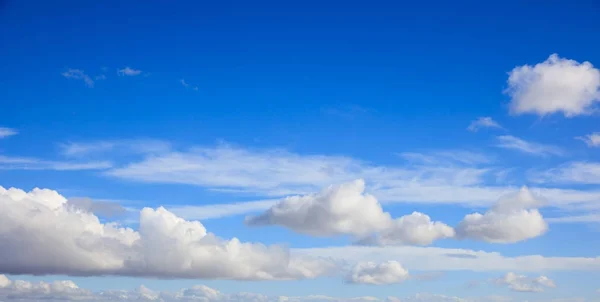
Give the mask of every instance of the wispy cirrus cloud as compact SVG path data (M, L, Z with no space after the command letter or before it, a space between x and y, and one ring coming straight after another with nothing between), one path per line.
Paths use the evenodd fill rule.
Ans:
M75 69L69 68L68 70L62 73L62 76L66 78L71 79L80 80L84 82L87 87L93 88L95 84L95 82L90 75L86 74L83 70L79 69Z
M18 134L18 131L16 129L4 127L0 127L0 139L1 139L16 135Z
M560 148L555 146L549 145L526 141L517 137L509 135L497 136L497 142L496 146L501 148L514 150L529 154L541 156L551 156L549 155L559 156L564 154L564 151Z
M584 136L578 137L575 138L578 139L584 142L590 147L600 147L600 132L595 132Z
M501 125L490 117L480 117L475 120L471 122L471 124L466 129L472 132L476 132L483 128L485 128L504 129Z
M193 89L191 90L198 91L198 86L193 86L188 83L183 79L181 79L180 82L181 83L183 87Z
M112 162L108 161L52 161L35 158L21 157L12 157L0 155L0 170L49 170L64 171L87 170L105 170L113 167Z
M117 74L120 76L137 76L141 74L142 72L141 70L132 68L128 66L125 67L117 70Z

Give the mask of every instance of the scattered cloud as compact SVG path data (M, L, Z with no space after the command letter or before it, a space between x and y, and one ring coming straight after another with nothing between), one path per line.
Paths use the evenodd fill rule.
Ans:
M120 69L117 70L118 75L121 76L136 76L141 74L142 72L141 70L137 70L127 66L127 67Z
M69 68L68 70L62 73L62 76L69 79L82 80L88 87L93 88L95 83L93 79L87 74L82 70Z
M570 117L592 113L595 109L594 104L600 100L600 71L587 61L582 63L572 60L561 58L556 54L552 54L547 60L534 66L526 65L516 67L509 73L507 93L510 97L510 110L512 114L518 114L530 113L543 116L555 113L562 113L565 117Z
M490 209L483 214L475 213L467 215L459 224L456 229L457 237L462 238L485 241L495 243L513 243L537 237L542 235L548 230L548 226L540 213L536 208L542 205L535 196L524 186L518 193L509 195L502 198Z
M365 185L364 180L355 180L355 181L338 185L332 185L325 188L318 193L301 196L292 196L284 199L260 215L247 217L246 223L251 226L278 225L286 227L297 232L320 237L340 235L352 235L363 243L374 243L383 245L400 244L412 244L427 245L438 239L454 237L454 229L440 222L432 222L428 216L417 212L395 219L387 212L383 211L381 205L374 196L364 193ZM372 239L371 234L376 234Z
M563 150L558 147L550 145L546 145L533 142L529 142L513 136L509 135L506 135L497 137L498 143L496 146L502 148L516 150L524 153L541 156L557 155L559 156L564 154Z
M381 263L367 262L363 262L356 264L346 278L347 283L378 285L382 285L402 283L409 278L409 272L401 266L403 265L396 261L387 261Z
M12 128L0 127L0 139L6 138L18 134L18 131Z
M500 300L496 297L486 297L469 299L426 293L421 293L411 296L399 298L395 297L389 297L382 299L368 296L356 297L346 297L342 298L320 295L294 296L270 296L262 294L246 292L230 293L222 292L217 289L202 285L196 285L174 291L156 291L142 285L132 290L111 290L93 291L81 288L71 280L59 280L51 282L33 282L21 280L11 280L0 274L0 300L8 302L13 301L31 302L38 301L121 301L126 302L155 301L168 302L183 301L190 302L194 301L203 302L237 302L244 301L267 302L397 302L401 301L414 302L505 302L511 300Z
M503 127L498 123L490 117L480 117L475 120L471 122L471 124L466 129L472 132L476 132L481 129L484 128L488 128L503 129Z
M600 132L596 132L592 133L582 137L577 137L575 138L583 141L590 147L600 147Z
M277 246L267 246L256 243L242 243L237 239L223 240L210 233L199 221L186 221L161 207L156 209L145 208L140 211L139 230L135 231L129 228L123 228L113 223L102 223L94 214L69 205L68 200L55 191L37 188L29 192L12 188L8 189L0 188L0 271L12 274L107 275L139 276L165 278L187 278L259 280L314 278L337 270L338 266L333 262L312 257L300 256L291 256L285 248Z
M505 285L513 291L520 292L543 292L547 288L556 288L554 281L545 276L541 276L534 278L528 277L524 275L519 275L512 272L509 272L501 278L494 280L495 283L501 285Z

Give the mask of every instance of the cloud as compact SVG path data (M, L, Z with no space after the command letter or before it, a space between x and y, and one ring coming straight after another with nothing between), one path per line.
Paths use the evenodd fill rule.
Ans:
M524 275L519 275L512 272L509 272L501 278L494 280L495 283L501 285L505 285L513 291L520 292L543 292L547 288L556 288L554 281L545 276L541 276L534 278L528 277Z
M550 223L600 223L600 213L590 213L592 214L577 215L549 218L546 220Z
M112 167L112 163L107 161L76 162L48 161L35 158L15 157L9 157L0 155L0 170L50 170L63 171L86 170L104 170Z
M96 292L78 287L72 280L59 280L51 282L40 282L36 283L20 280L11 280L0 274L0 301L20 301L24 302L43 301L116 301L128 302L155 301L168 302L183 301L190 302L194 301L203 302L237 302L244 301L267 302L396 302L400 301L417 302L489 302L510 301L484 297L471 299L465 299L456 297L425 293L421 293L411 296L399 298L393 297L382 299L368 296L343 298L320 295L294 296L270 296L258 293L244 292L237 292L228 293L203 285L196 285L174 291L155 291L142 285L132 290L112 290L108 289ZM2 279L7 283L3 286Z
M387 261L378 264L373 262L363 262L356 264L346 278L346 281L350 283L360 284L381 285L401 283L409 278L409 272L401 266L403 265L396 261Z
M364 180L355 180L355 181L338 185L332 185L325 188L318 193L301 196L292 196L284 199L260 215L248 217L245 222L251 226L279 225L304 234L323 237L341 235L350 235L360 240L364 243L375 243L384 245L397 244L414 244L427 245L438 239L447 238L454 236L454 229L440 222L432 222L428 216L417 212L395 219L388 213L383 211L381 205L374 196L364 193L365 185ZM373 234L377 234L371 239L363 240Z
M564 153L563 150L558 147L554 146L541 144L533 142L529 142L513 136L509 135L505 135L503 136L498 136L497 138L498 142L497 147L516 150L525 153L542 156L555 155L561 155Z
M127 66L127 67L120 69L117 70L118 75L121 76L135 76L140 75L142 71L131 68Z
M83 142L73 142L65 143L60 145L62 154L69 157L77 157L101 155L112 155L116 153L120 155L131 154L140 154L145 155L162 154L170 151L171 145L167 142L159 140L145 139L131 139L127 140L112 140Z
M82 70L78 69L73 69L69 68L68 70L62 73L62 75L66 78L70 79L83 80L87 87L93 88L95 83L93 79Z
M193 87L183 79L181 79L180 82L185 88L190 88L194 90L194 91L198 91L198 87L197 86L193 86Z
M542 183L556 183L579 184L600 184L600 163L592 162L572 162L561 166L543 171L533 171L530 176L530 179L535 182Z
M119 204L114 202L100 201L96 201L89 198L71 198L67 200L67 205L93 214L101 216L106 217L118 216L126 213L127 210Z
M261 280L314 278L337 270L337 264L326 260L303 256L290 256L289 251L280 246L267 246L256 243L242 243L237 239L223 240L210 233L199 221L185 221L161 207L156 209L145 208L140 211L139 230L123 228L113 223L102 223L94 214L69 205L66 199L55 191L38 188L28 192L12 188L7 190L0 186L0 271L12 274L56 274L89 276L96 275L115 275L166 278L196 278L219 279Z
M490 209L483 214L477 213L466 215L456 228L457 237L490 242L495 243L513 243L537 237L542 235L548 230L548 226L537 209L541 204L531 192L524 186L518 193L503 197Z
M238 194L243 192L267 196L281 196L310 193L332 183L341 183L364 177L375 188L382 190L387 188L448 185L458 186L479 184L488 169L468 166L464 164L444 164L409 166L376 166L363 161L343 156L301 155L279 149L261 150L250 150L223 145L214 148L192 148L184 152L174 151L147 157L141 161L132 163L106 172L111 176L130 180L154 183L174 183L195 185L218 189L235 190Z
M10 128L2 127L0 127L0 139L6 138L18 134L18 131L14 129Z
M595 109L595 103L600 100L600 71L587 61L582 63L572 60L561 58L556 54L552 54L547 60L534 66L526 65L516 67L509 73L507 93L510 97L510 112L515 115L530 113L543 116L555 113L561 113L566 117L570 117L592 113Z
M490 117L480 117L475 120L471 122L471 124L466 129L472 132L476 132L481 129L484 128L488 128L503 129L503 128L500 124L495 121Z
M451 248L411 246L389 246L384 248L373 246L355 246L324 247L297 249L292 249L293 254L315 257L322 257L345 263L352 264L367 261L375 262L398 261L409 271L433 271L437 272L460 271L485 272L502 272L513 271L538 273L552 271L600 271L600 257L548 257L540 255L505 256L497 252L488 252L480 250L475 250ZM459 254L464 255L472 255L472 257L455 257Z
M215 204L199 206L193 206L189 205L181 206L168 206L168 210L183 218L196 219L202 220L203 219L211 219L246 214L254 212L259 212L267 210L276 204L280 200L276 199L270 200L262 200L245 202L241 202L225 204Z
M600 132L596 132L592 133L582 137L576 137L576 139L579 139L583 141L590 147L600 147Z

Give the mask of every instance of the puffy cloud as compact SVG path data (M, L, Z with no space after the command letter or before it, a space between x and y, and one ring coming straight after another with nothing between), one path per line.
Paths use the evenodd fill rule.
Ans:
M555 155L563 155L563 150L555 146L541 144L533 142L529 142L513 136L507 135L502 136L497 137L498 142L497 146L501 148L517 150L518 151L525 153L542 156Z
M123 76L135 76L140 75L142 71L131 68L127 66L127 67L120 69L117 71L118 75Z
M514 291L521 292L543 292L547 288L552 288L556 287L554 281L545 276L541 276L534 278L528 277L524 275L519 275L512 272L509 272L501 278L494 280L495 284L506 285L510 289Z
M516 67L509 73L507 93L511 97L510 106L511 113L516 114L532 113L543 116L557 112L561 113L568 117L585 114L590 114L594 109L594 104L600 100L600 71L589 62L580 63L569 59L561 58L556 54L552 54L547 60L534 66L526 65Z
M590 147L600 147L600 132L596 132L592 133L582 137L576 137L576 139L579 139L583 141Z
M533 238L540 236L546 232L548 228L547 224L540 213L537 209L541 204L531 192L524 186L518 193L509 195L502 198L490 209L485 214L475 213L466 215L456 228L457 237L496 243L512 243Z
M70 79L83 80L87 87L93 88L95 83L93 79L87 74L82 70L78 69L73 69L69 68L68 70L62 73L62 76L66 78Z
M274 225L280 225L301 233L316 236L350 235L359 239L364 243L395 244L429 244L438 239L451 237L455 234L452 228L440 222L432 222L428 216L417 212L395 219L388 213L383 211L381 205L374 196L364 193L365 185L364 180L355 180L355 181L338 185L332 185L315 194L287 197L260 215L248 217L245 222L251 226ZM374 239L369 237L375 233Z
M53 301L57 300L66 301L84 301L95 298L91 291L79 288L74 282L66 280L67 281L55 281L50 283L44 282L35 283L19 280L12 281L4 275L0 275L0 299L8 301L15 300L21 301L25 300L34 301Z
M468 130L472 132L476 132L480 129L485 128L490 128L503 129L503 127L498 123L490 117L480 117L475 120L471 122L467 129Z
M18 134L18 131L12 128L0 127L0 139L12 136Z
M409 278L409 273L398 261L387 261L382 263L368 262L363 262L356 264L346 278L346 282L352 283L378 285L401 283Z
M13 274L121 275L132 276L147 276L163 278L195 278L254 279L259 280L312 278L329 273L337 269L337 265L329 261L303 256L290 256L289 251L282 247L242 242L235 238L227 241L209 233L199 221L187 221L162 208L155 209L145 208L140 213L139 231L124 228L112 223L103 223L93 214L68 204L67 200L55 191L38 188L28 192L12 188L7 190L0 186L0 271Z

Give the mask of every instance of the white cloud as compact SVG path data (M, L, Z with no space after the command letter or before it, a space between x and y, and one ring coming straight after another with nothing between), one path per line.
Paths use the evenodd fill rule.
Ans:
M464 164L449 164L422 165L407 167L393 167L378 166L344 156L300 155L277 149L259 151L249 150L221 145L215 148L193 148L185 152L171 152L150 156L139 162L132 163L108 172L111 176L132 180L157 183L178 183L196 185L219 189L233 189L242 192L271 196L283 196L293 194L307 194L332 183L341 183L360 178L366 179L374 189L381 189L401 187L411 185L433 186L444 185L463 186L479 184L488 169L465 166Z
M487 271L505 272L509 271L528 272L571 271L600 271L600 257L547 257L539 255L505 256L497 252L489 252L478 250L432 247L408 246L389 246L384 248L372 246L344 246L342 247L333 247L292 249L292 254L330 258L334 260L351 264L367 261L377 262L398 261L409 271L433 271L437 272L458 271L489 272Z
M375 242L383 245L393 244L430 244L435 240L454 236L454 229L440 222L431 222L429 216L417 212L395 219L388 213L383 211L381 205L374 196L364 193L365 185L364 180L355 180L355 181L338 185L332 185L325 188L318 193L300 196L287 197L260 215L248 217L245 222L251 226L274 225L280 225L301 233L317 236L351 235L359 239L364 239L373 234L377 234L375 238L362 242L369 243Z
M73 69L69 68L68 70L62 73L62 75L66 78L70 79L83 80L87 87L93 88L95 83L93 79L82 70L78 69Z
M591 213L593 214L576 215L557 217L550 218L546 219L549 223L600 223L600 213Z
M595 109L595 103L600 100L600 71L588 62L580 63L576 61L560 58L557 54L553 54L545 61L534 66L526 65L516 67L509 73L507 94L511 97L510 106L511 113L516 114L532 113L543 116L555 113L561 113L568 117L592 113Z
M199 206L193 206L189 205L183 206L168 206L168 210L183 218L190 219L209 219L246 214L255 212L259 212L267 210L279 202L278 198L270 200L263 200L222 204L215 204Z
M498 143L496 146L507 149L511 149L519 151L530 154L542 156L555 155L561 155L564 153L563 150L558 147L550 145L541 144L533 142L529 142L513 136L509 135L506 135L497 137Z
M475 120L471 122L472 123L468 126L467 130L474 132L476 132L480 129L484 128L488 128L503 129L503 128L500 124L495 121L490 117L480 117Z
M10 128L2 127L0 127L0 139L9 137L18 134L18 131L14 129Z
M490 209L485 214L475 213L466 215L456 228L457 238L465 238L496 243L513 243L537 237L543 235L549 227L537 209L541 204L533 194L524 186L518 193L503 197Z
M382 263L368 262L361 262L356 264L346 278L346 282L352 283L363 284L380 285L400 283L403 282L409 278L409 272L401 266L403 265L396 261L387 261Z
M131 68L127 66L127 67L120 69L117 70L118 75L121 76L135 76L140 75L142 71Z
M337 265L329 261L301 256L293 256L283 247L241 242L237 239L223 240L208 232L200 222L183 220L163 208L154 209L144 208L140 213L139 230L135 231L110 223L103 223L93 214L69 205L66 199L55 191L38 189L28 192L16 189L0 188L0 271L13 274L117 275L168 278L210 278L256 280L313 278L337 270Z
M552 288L556 287L554 281L545 276L541 276L534 278L523 275L519 275L512 272L508 272L501 278L494 280L496 284L505 285L510 289L514 291L521 292L543 292L547 288Z
M537 171L532 172L530 178L533 181L540 183L563 183L572 184L576 183L581 184L600 184L600 163L592 162L573 162L541 172Z
M190 88L194 90L194 91L198 91L198 87L196 86L192 86L183 79L181 79L180 82L185 88Z
M168 152L171 148L170 144L161 140L143 139L131 139L129 140L110 140L102 141L80 142L73 142L65 143L60 145L61 149L63 155L73 157L79 157L97 155L105 155L114 153L123 154L142 154L146 155L161 154Z
M579 139L583 141L590 147L600 147L600 132L596 132L592 133L582 137L576 137L576 139Z
M33 158L17 157L9 157L0 155L0 170L51 170L62 171L85 170L104 170L112 167L112 163L107 161L74 162L50 161Z

